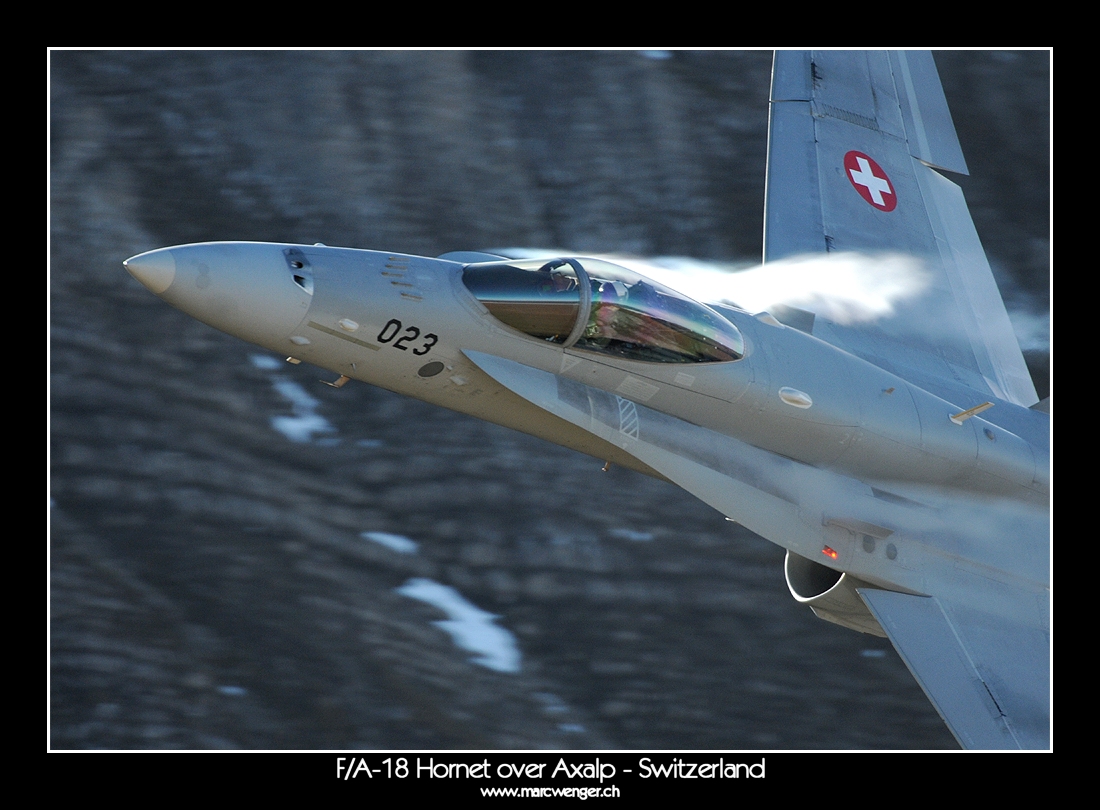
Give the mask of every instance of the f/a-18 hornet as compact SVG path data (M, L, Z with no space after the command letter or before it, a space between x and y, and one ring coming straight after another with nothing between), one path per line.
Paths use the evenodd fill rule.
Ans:
M852 322L788 305L757 313L727 302L704 303L614 262L569 256L517 260L481 253L449 253L437 258L315 245L227 242L184 245L145 252L124 262L128 271L160 298L213 327L335 374L332 386L359 380L480 418L673 482L786 551L785 574L791 593L824 620L889 638L960 743L968 748L1050 748L1049 502L1050 402L1038 398L960 189L941 172L968 172L932 58L928 52L777 52L772 78L763 266L798 256L855 252L885 263L900 255L919 267L920 289L871 320Z

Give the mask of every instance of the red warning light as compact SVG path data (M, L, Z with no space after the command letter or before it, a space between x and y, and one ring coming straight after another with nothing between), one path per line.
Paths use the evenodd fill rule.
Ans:
M822 552L825 556L829 557L832 559L837 559L838 555L838 552L832 548L827 545L823 547Z

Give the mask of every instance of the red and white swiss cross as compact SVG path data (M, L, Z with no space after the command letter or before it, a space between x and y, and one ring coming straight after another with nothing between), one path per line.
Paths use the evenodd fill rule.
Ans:
M885 212L893 211L897 204L897 195L888 176L875 160L863 153L856 151L848 151L844 157L844 168L850 182L863 199L876 208Z

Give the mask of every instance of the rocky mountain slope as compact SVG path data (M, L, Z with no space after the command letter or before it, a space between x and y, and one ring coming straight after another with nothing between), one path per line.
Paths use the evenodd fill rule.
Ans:
M122 259L157 246L217 239L317 242L434 255L450 250L524 246L745 262L760 254L770 55L764 52L55 52L51 54L49 345L50 741L54 748L941 748L956 744L887 642L823 623L792 601L782 580L782 553L673 487L516 434L360 384L334 390L317 384L318 370L287 364L170 309L124 273ZM972 176L960 180L1000 282L1015 309L1042 319L1049 308L1049 54L977 52L936 55ZM471 622L486 649L462 649L446 620Z

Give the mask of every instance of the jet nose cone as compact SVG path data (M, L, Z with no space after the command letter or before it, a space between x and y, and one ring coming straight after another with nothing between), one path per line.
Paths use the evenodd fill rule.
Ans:
M171 251L167 249L157 249L129 258L122 263L130 274L152 292L159 295L168 289L171 285L176 273L176 263Z

